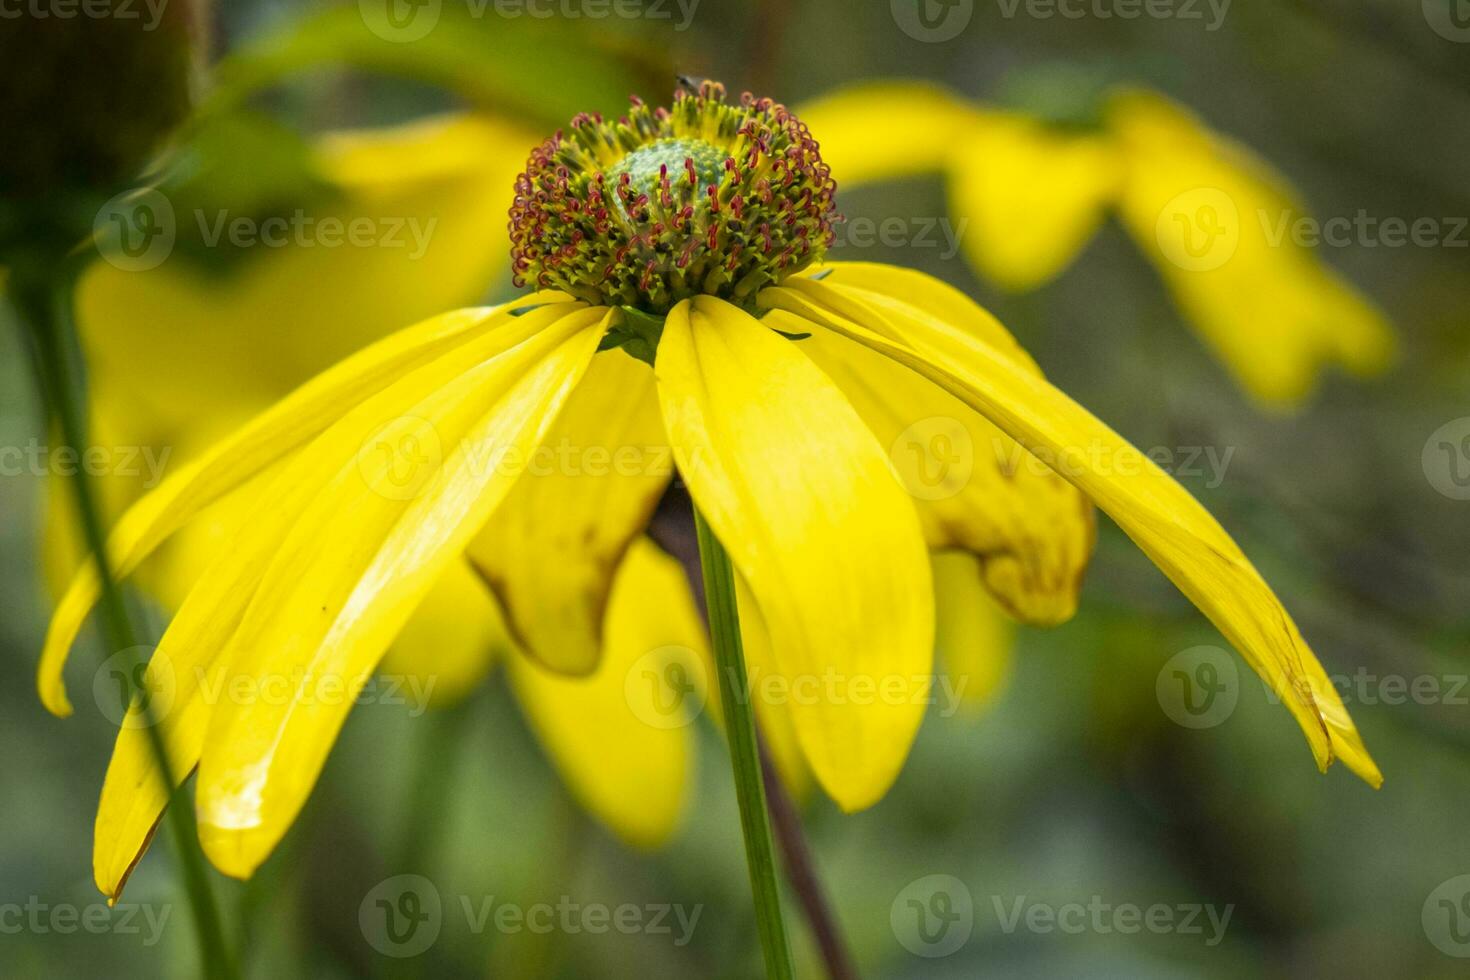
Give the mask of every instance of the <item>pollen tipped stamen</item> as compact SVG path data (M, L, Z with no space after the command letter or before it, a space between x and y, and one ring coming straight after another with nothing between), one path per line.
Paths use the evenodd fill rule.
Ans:
M738 300L818 259L833 239L835 185L807 128L782 105L745 94L737 107L726 103L722 86L705 82L695 94L680 89L671 108L651 108L635 97L628 114L612 123L593 113L579 114L568 128L534 150L519 180L511 213L512 267L517 283L560 289L610 305L627 305L652 313L665 312L680 300L701 292Z

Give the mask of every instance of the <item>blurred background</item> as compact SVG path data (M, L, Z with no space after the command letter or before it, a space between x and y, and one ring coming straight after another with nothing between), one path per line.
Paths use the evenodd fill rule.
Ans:
M148 304L169 287L101 261L80 303L92 370L139 419L189 412L200 429L225 430L282 384L280 362L316 370L370 338L441 309L510 297L503 211L509 181L532 145L584 108L617 111L631 91L662 102L678 71L799 106L854 83L893 78L936 81L967 100L1048 118L1115 83L1152 87L1272 163L1317 218L1432 219L1435 234L1396 244L1361 229L1316 254L1380 307L1399 335L1399 363L1376 380L1332 372L1295 412L1261 409L1200 342L1138 246L1112 217L1056 280L1019 296L981 279L945 234L961 234L938 173L839 190L843 214L904 229L881 240L844 237L833 256L919 267L973 295L1010 327L1056 383L1142 448L1157 449L1263 569L1326 665L1387 778L1376 793L1340 768L1319 776L1291 718L1189 604L1105 518L1076 619L1055 630L1019 629L995 696L978 708L931 712L898 785L871 811L846 816L815 792L802 813L816 865L862 975L878 977L1464 977L1470 949L1470 567L1470 14L1462 0L1205 3L769 0L543 4L441 2L329 5L230 0L197 25L211 67L163 182L177 214L347 213L363 195L398 193L402 213L442 221L433 258L370 302L338 285L372 248L341 250L274 280L259 271L284 259L181 220L164 269L197 284L160 313ZM377 702L354 710L302 819L253 881L215 880L251 976L750 977L760 964L727 759L718 731L699 721L696 778L679 831L657 851L631 850L572 801L498 671L457 705L436 712ZM32 680L51 601L42 560L49 464L29 450L48 441L16 328L0 333L0 507L0 745L0 972L7 976L191 976L196 961L171 847L156 846L111 914L91 882L92 819L115 728L100 710L56 720L38 702ZM400 161L405 188L379 189L349 147L321 161L322 133L394 125L461 109L495 120L481 168L457 161L453 185L432 159ZM413 958L390 957L360 914L385 881L417 874L440 900L436 938ZM494 907L664 908L666 930L497 927ZM1222 686L1205 717L1181 708L1174 679L1208 661ZM822 965L794 902L787 905L801 976L821 976ZM100 645L88 636L68 674L79 703L88 702ZM128 86L127 75L83 65L74 79L80 92ZM187 456L186 440L162 422L126 430ZM873 118L874 144L899 139L900 121ZM228 410L192 396L238 388ZM306 335L289 315L305 307L322 329ZM290 282L272 301L257 282ZM942 942L913 911L932 910Z

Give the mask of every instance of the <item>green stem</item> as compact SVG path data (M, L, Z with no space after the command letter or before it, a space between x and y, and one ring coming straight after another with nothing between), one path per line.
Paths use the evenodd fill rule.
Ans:
M75 367L71 313L73 277L67 273L55 274L17 269L11 292L16 307L30 321L33 352L42 391L63 444L80 459L86 448L83 387ZM183 872L204 965L203 975L220 980L233 980L239 975L228 948L198 841L193 810L170 762L164 737L152 714L152 701L133 687L124 704L138 703L144 713L143 724L171 800L166 812ZM136 651L140 644L123 592L110 568L100 507L84 466L72 469L72 490L86 546L94 558L100 584L102 621L109 645L116 651ZM131 687L138 675L130 666L122 672Z
M781 912L778 879L755 727L742 646L732 566L728 555L696 506L694 511L705 590L705 598L727 733L757 923L768 978L788 980L794 976L789 945Z

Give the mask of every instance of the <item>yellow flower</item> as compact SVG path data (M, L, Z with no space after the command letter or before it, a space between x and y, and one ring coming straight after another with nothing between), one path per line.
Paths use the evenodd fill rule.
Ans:
M788 728L815 780L847 811L873 804L896 778L925 710L935 641L935 590L929 548L969 551L995 600L1027 620L1053 622L1070 615L1094 535L1089 498L1109 514L1230 639L1295 714L1320 767L1338 758L1374 785L1381 779L1329 680L1276 597L1224 530L1162 470L1051 385L1000 324L956 290L914 271L862 263L821 264L831 237L833 179L805 125L769 99L726 104L717 84L656 110L639 103L618 123L587 115L532 153L512 207L513 270L540 290L510 305L445 313L363 349L304 385L140 499L119 521L110 544L112 563L124 575L210 503L252 478L264 481L239 532L185 598L149 666L178 679L166 729L174 759L198 765L197 802L203 849L223 872L246 876L267 856L301 808L349 708L342 702L252 700L204 709L196 679L256 682L301 671L352 678L371 670L439 579L469 551L503 603L508 626L530 656L566 671L597 671L595 631L621 628L593 612L607 602L619 558L640 535L669 475L637 450L667 445L693 500L731 556L738 580L752 679L764 670L785 692L766 724ZM948 493L905 483L902 455L924 422L972 433L971 475ZM90 567L77 576L56 612L41 663L40 693L52 710L66 711L60 667L98 588ZM593 459L576 448L612 445L636 451L605 463L608 479L587 479Z
M846 185L937 172L947 175L950 210L964 225L958 241L977 273L1007 290L1029 291L1060 275L1112 211L1158 271L1180 310L1242 387L1264 405L1289 408L1310 394L1323 368L1334 364L1365 377L1389 368L1395 356L1394 334L1381 313L1288 231L1305 213L1281 176L1243 147L1211 131L1184 109L1152 92L1124 88L1108 96L1097 129L1056 125L1018 113L977 106L927 83L888 82L854 86L803 107L802 114L823 136L824 151Z

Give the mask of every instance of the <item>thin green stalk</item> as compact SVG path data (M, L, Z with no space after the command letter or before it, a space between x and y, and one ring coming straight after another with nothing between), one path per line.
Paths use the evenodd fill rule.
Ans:
M694 510L709 621L727 733L757 923L768 979L788 980L794 976L789 945L781 912L777 869L762 777L753 710L747 695L748 683L740 632L732 566L728 555L696 506Z
M80 458L86 449L83 390L73 358L71 309L73 280L68 274L27 276L19 270L10 292L17 307L30 322L33 353L43 394L63 444ZM206 977L233 980L239 975L229 951L199 845L192 806L174 772L162 732L151 715L152 702L133 688L126 701L141 704L149 740L171 800L166 812L180 861L195 925ZM101 592L100 602L104 632L113 651L134 651L140 644L127 603L108 561L103 521L85 466L74 466L71 484L86 547L95 560ZM122 673L131 687L137 674L129 668Z

